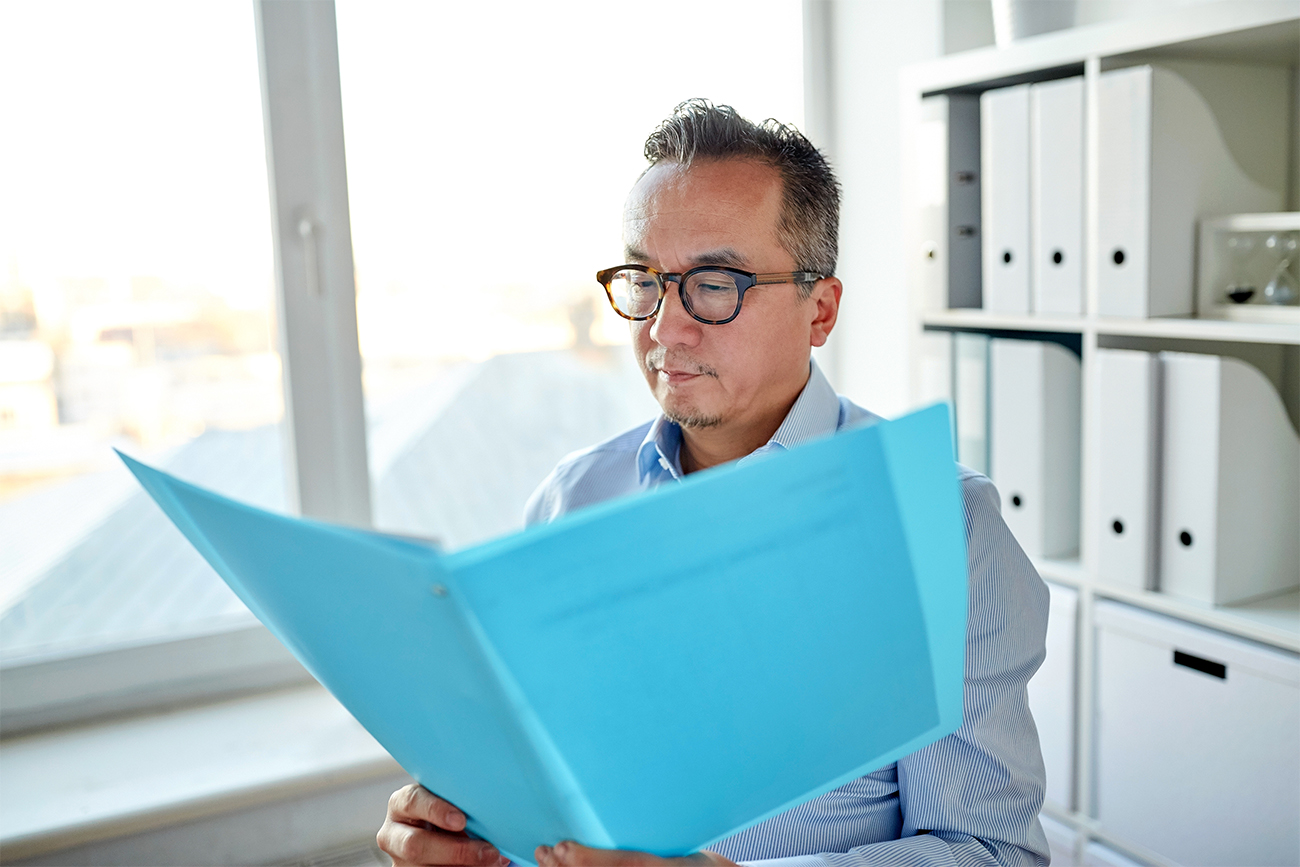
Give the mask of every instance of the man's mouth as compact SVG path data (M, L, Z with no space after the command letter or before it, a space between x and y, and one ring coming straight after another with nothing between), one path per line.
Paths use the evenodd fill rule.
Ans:
M681 384L698 378L704 374L688 371L659 368L655 370L661 382L667 382L670 384Z
M696 363L681 363L671 364L665 363L663 359L647 358L645 362L647 368L661 379L672 383L683 382L699 377L706 377L717 378L717 371L705 365Z
M684 384L694 380L706 377L716 378L716 371L704 366L659 366L652 364L648 364L649 369L655 374L660 382L672 385Z

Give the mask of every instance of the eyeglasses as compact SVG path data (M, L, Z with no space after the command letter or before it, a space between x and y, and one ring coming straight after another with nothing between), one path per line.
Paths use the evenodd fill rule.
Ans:
M676 282L684 309L696 320L705 324L718 325L730 322L739 314L745 292L757 284L811 283L825 276L815 272L801 271L781 273L758 274L720 266L700 266L681 273L657 271L646 266L626 264L598 272L596 276L616 313L629 320L640 321L651 319L660 311L666 291L666 283Z

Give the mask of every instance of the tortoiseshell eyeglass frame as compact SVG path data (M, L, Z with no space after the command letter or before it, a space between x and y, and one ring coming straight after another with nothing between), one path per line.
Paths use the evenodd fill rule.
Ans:
M765 285L789 283L812 283L827 276L816 272L802 271L760 274L722 266L700 266L684 272L660 272L645 265L633 264L625 264L596 272L597 279L604 289L611 306L619 316L632 321L643 321L651 319L660 311L666 292L666 283L673 282L677 283L679 295L684 309L696 320L704 324L717 325L729 323L737 317L741 309L746 291L756 285ZM736 307L729 317L716 320L703 318L694 311L687 295L682 288L689 277L699 272L720 272L728 274L736 280L737 292ZM643 316L632 316L619 309L615 301L610 287L616 274L625 270L637 270L648 274L655 280L658 291L658 299L652 312Z

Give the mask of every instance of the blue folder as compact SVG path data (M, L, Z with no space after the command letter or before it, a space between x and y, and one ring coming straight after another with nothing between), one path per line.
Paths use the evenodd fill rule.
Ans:
M142 485L251 610L417 781L465 811L469 829L517 862L532 863L534 847L564 840L671 855L694 851L881 767L952 732L960 725L968 590L964 522L946 408L939 406L739 465L723 466L636 496L617 499L479 546L448 554L414 541L260 511L123 457Z

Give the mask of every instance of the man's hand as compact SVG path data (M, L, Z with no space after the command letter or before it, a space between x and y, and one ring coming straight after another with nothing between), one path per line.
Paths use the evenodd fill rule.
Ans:
M379 847L393 859L394 867L427 867L431 865L476 865L492 867L509 863L494 846L484 841L472 839L465 834L466 816L455 806L437 797L421 786L412 783L393 793L389 801L386 819L376 837Z
M633 851L598 849L590 848L571 841L563 841L553 847L539 846L534 853L539 867L738 867L733 862L721 855L710 851L701 851L685 857L667 859L646 853Z

